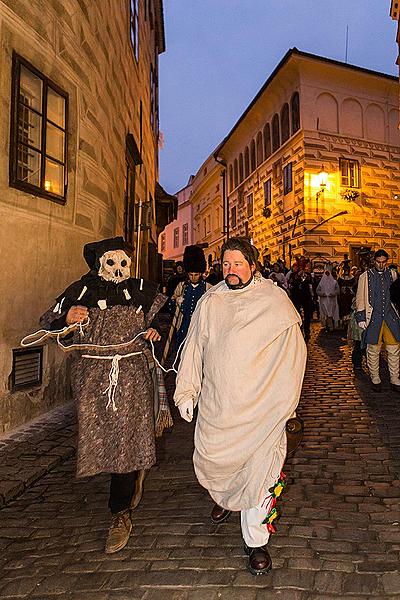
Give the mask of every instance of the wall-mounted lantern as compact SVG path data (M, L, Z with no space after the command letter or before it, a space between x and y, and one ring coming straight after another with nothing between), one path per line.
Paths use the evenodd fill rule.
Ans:
M324 165L322 165L322 169L321 170L318 174L318 180L320 189L319 190L316 194L316 198L318 199L319 198L321 194L323 194L326 188L328 180L328 174L324 169Z

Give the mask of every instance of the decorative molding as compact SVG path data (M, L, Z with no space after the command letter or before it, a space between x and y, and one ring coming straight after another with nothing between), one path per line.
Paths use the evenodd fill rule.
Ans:
M388 152L392 152L394 148L400 151L400 147L392 145L381 144L377 143L369 142L362 140L358 138L351 138L342 136L334 135L330 135L319 133L319 137L320 139L332 142L349 144L360 147L371 149L380 150ZM310 143L306 143L306 147L310 147Z

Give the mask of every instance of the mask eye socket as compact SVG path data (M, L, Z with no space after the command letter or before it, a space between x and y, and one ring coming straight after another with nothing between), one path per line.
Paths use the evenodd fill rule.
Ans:
M125 259L121 261L121 266L124 267L127 265L127 261Z
M106 265L113 266L114 264L114 260L110 259L107 259L106 263L108 264Z

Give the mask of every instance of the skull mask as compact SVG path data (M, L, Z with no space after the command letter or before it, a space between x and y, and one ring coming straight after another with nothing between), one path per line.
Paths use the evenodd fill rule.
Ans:
M98 275L103 279L117 284L130 278L131 274L130 272L131 260L127 254L122 250L113 250L105 252L99 259L100 265Z

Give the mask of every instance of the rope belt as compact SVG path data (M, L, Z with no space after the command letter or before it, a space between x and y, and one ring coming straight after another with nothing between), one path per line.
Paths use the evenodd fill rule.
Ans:
M108 393L108 402L105 409L108 409L111 404L113 412L117 412L117 408L115 402L115 398L116 390L118 385L119 373L119 361L124 358L128 358L134 356L142 354L142 350L124 355L114 354L116 355L110 356L82 355L82 358L102 360L111 360L112 362L109 374L109 385L103 393L104 394Z

